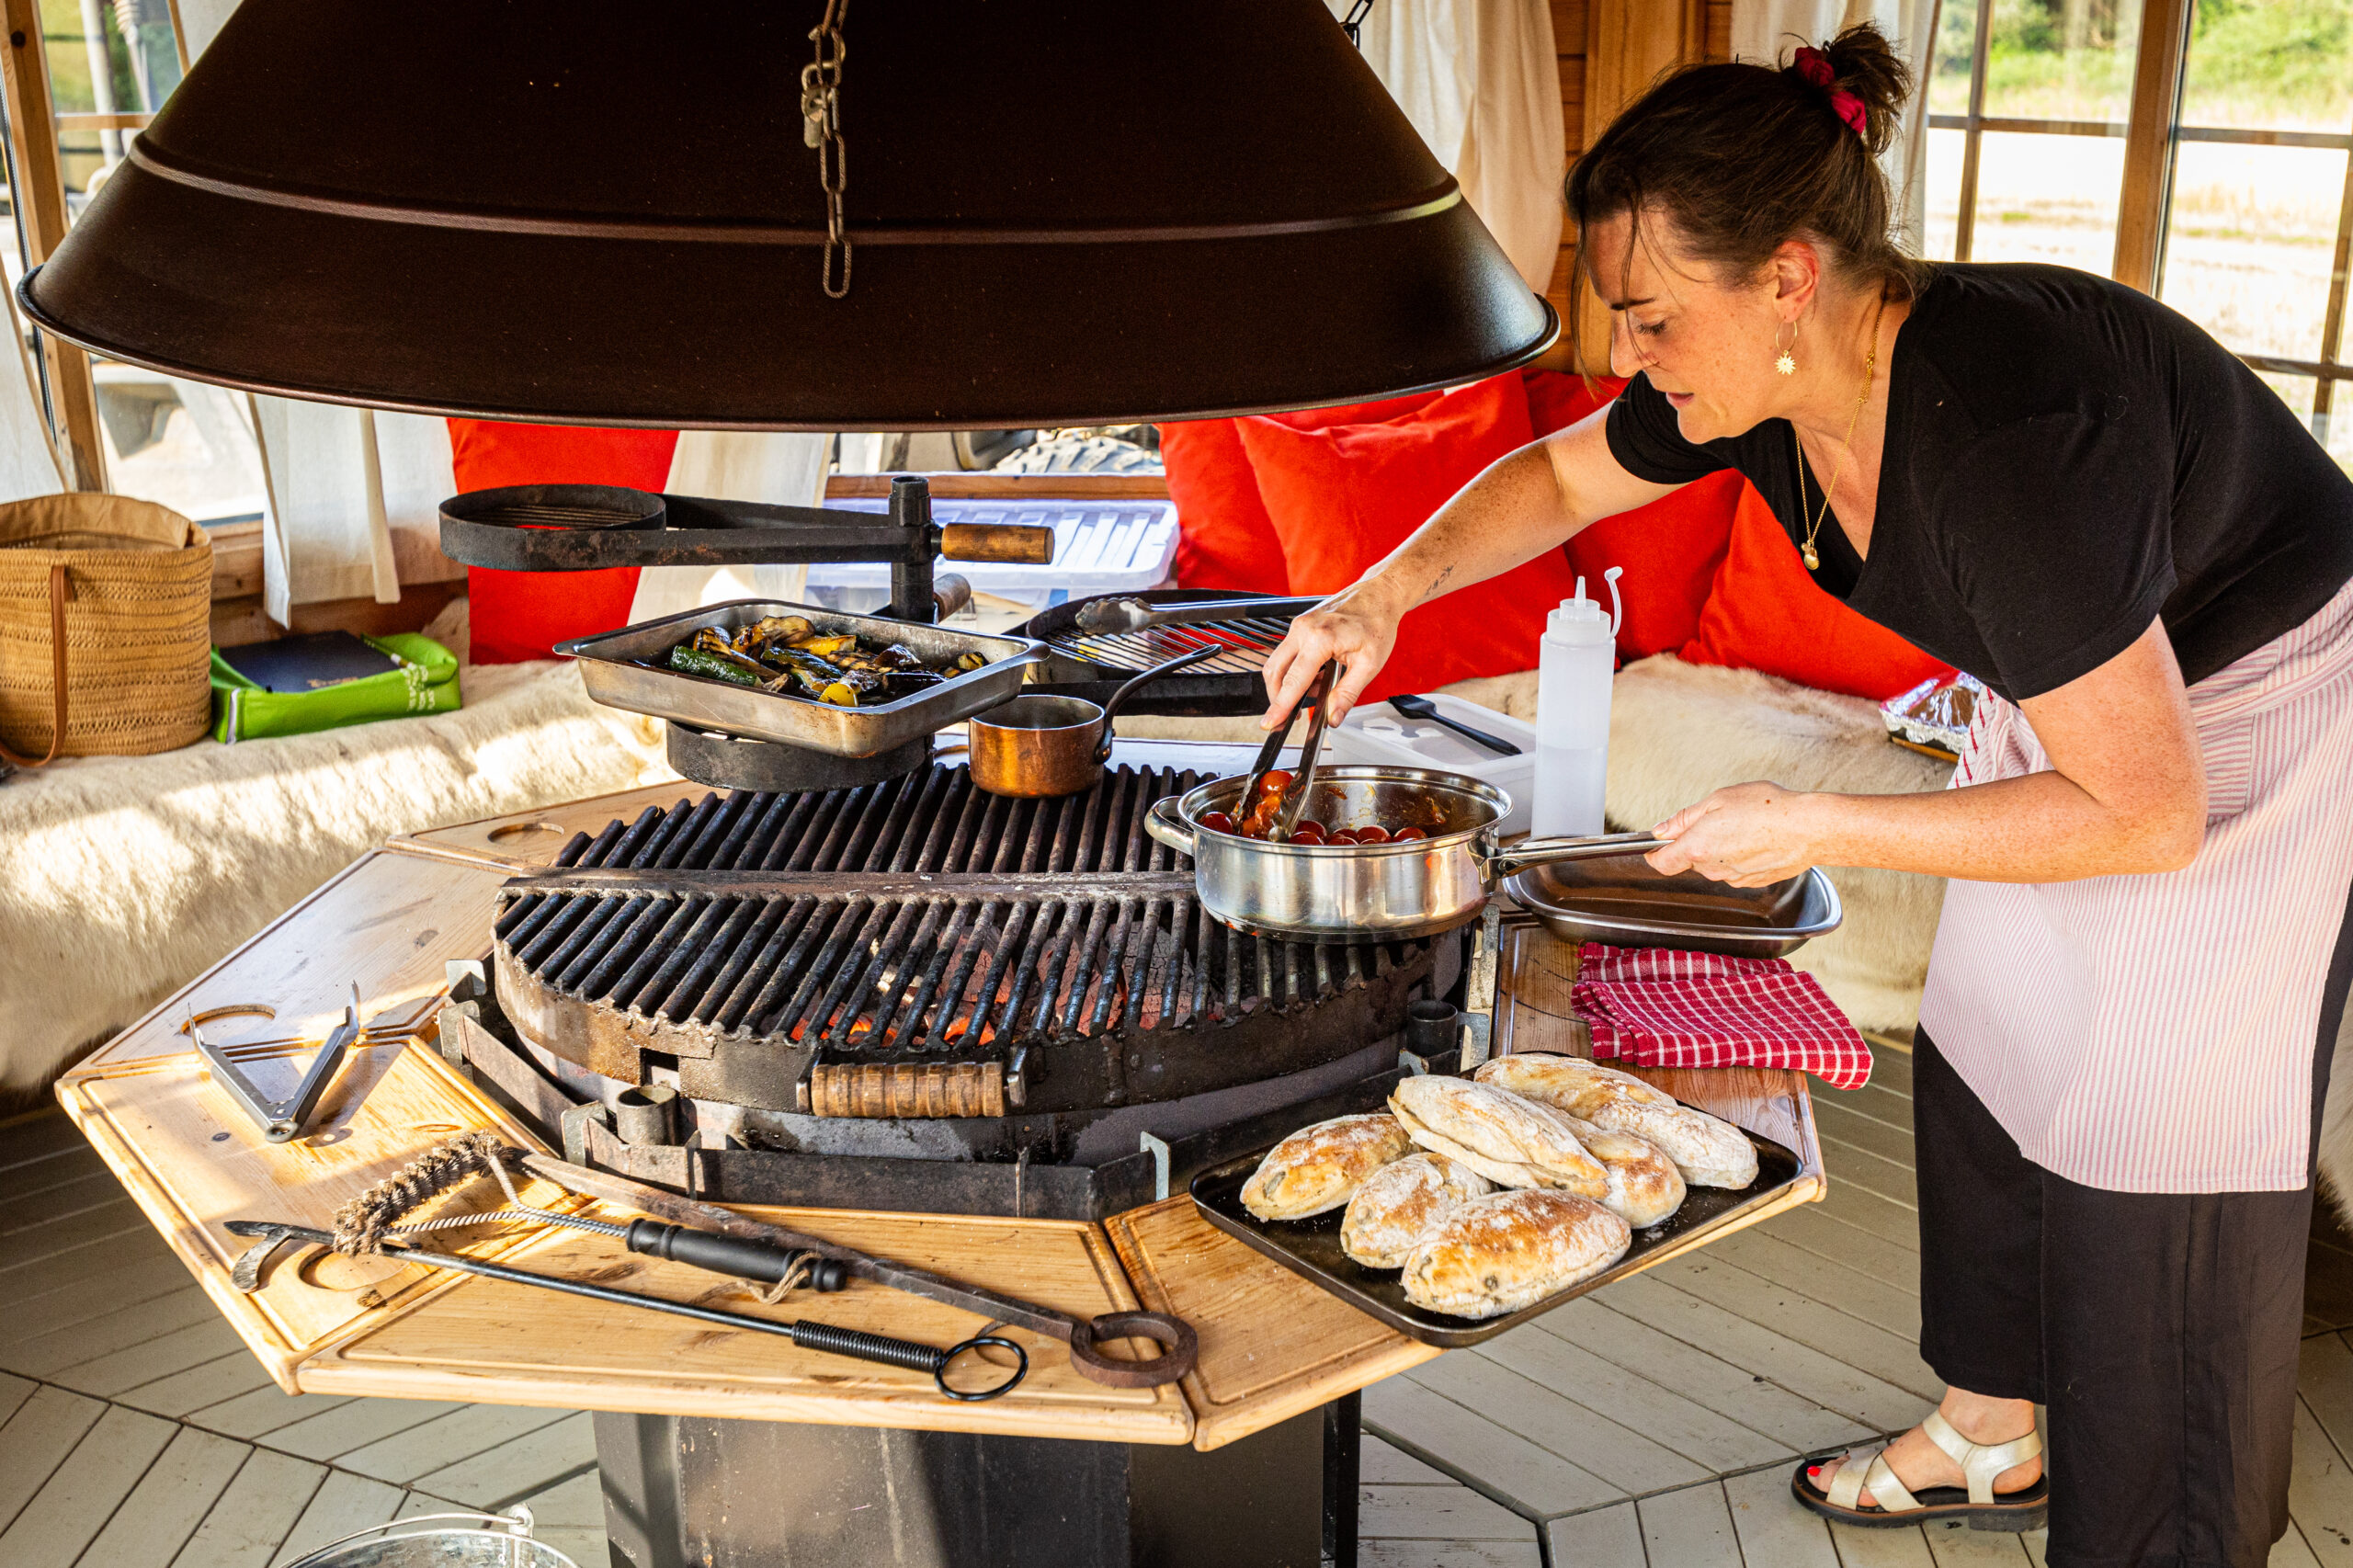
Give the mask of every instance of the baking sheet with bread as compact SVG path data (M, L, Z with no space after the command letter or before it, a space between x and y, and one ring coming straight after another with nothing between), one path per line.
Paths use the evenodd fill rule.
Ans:
M1473 1324L1525 1311L1609 1271L1645 1233L1669 1224L1696 1188L1711 1191L1708 1210L1735 1207L1759 1177L1758 1145L1748 1133L1628 1074L1568 1056L1521 1052L1484 1063L1469 1078L1431 1074L1398 1079L1384 1109L1334 1118L1297 1130L1256 1162L1236 1194L1228 1177L1222 1206L1195 1196L1218 1223L1259 1221L1260 1243L1296 1242L1289 1260L1312 1275L1320 1272L1305 1256L1310 1227L1324 1254L1336 1247L1357 1269L1392 1274L1408 1306ZM1341 1210L1336 1238L1324 1235L1332 1210Z

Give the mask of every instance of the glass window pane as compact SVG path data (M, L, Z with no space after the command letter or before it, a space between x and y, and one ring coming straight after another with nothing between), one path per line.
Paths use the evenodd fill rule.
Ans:
M2129 113L2142 0L1994 0L1984 106L1985 114L1995 117L2123 122Z
M2125 142L2120 138L1990 131L1983 134L1972 259L1977 261L2039 261L2071 267L2105 276L2111 270Z
M2341 0L2201 0L2196 8L2186 67L2181 122L2188 125L2325 131L2343 133L2353 129L2353 10Z
M2160 297L2237 351L2311 360L2320 358L2336 227L2344 200L2347 154L2344 151L2186 142L2177 149Z
M179 80L178 52L172 29L168 0L42 0L43 38L55 108L60 114L148 114L160 107ZM110 127L65 131L61 136L68 199L76 209L106 172L119 163L135 129Z
M1978 0L1948 0L1940 8L1934 67L1927 83L1928 110L1932 115L1964 115L1968 112Z
M2353 381L2338 381L2334 383L2333 408L2328 414L2314 414L2316 382L2313 378L2284 376L2258 371L2259 379L2273 389L2347 472L2353 474Z
M1966 134L1961 131L1930 129L1927 132L1926 207L1923 256L1942 261L1956 259L1957 222L1960 187L1965 148Z

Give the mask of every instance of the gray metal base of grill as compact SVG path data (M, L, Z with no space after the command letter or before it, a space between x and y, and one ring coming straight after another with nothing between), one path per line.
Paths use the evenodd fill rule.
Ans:
M843 757L795 746L707 732L665 721L667 761L686 778L714 788L762 791L823 790L860 786L904 776L929 765L933 738L927 735L875 756L861 758Z

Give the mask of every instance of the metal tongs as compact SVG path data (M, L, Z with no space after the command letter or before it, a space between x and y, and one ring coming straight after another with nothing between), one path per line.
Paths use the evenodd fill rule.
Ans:
M1299 702L1310 709L1309 726L1290 786L1286 788L1268 835L1269 842L1284 842L1290 838L1302 813L1326 724L1328 698L1340 675L1338 660L1327 661ZM1290 724L1297 718L1300 706L1296 706L1282 726L1267 734L1237 801L1237 822L1253 812L1262 778L1270 771L1287 739Z
M354 983L343 1023L334 1030L310 1063L293 1095L281 1101L268 1101L222 1047L207 1040L192 1016L185 1028L215 1080L262 1131L267 1142L287 1142L301 1135L351 1046L361 1035L358 986Z

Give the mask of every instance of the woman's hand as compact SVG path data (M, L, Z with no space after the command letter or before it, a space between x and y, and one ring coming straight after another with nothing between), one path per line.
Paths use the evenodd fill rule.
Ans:
M1815 821L1822 798L1795 793L1770 783L1753 781L1720 790L1654 827L1654 834L1671 842L1644 857L1654 869L1669 875L1690 869L1715 881L1740 887L1761 887L1800 875L1817 862Z
M1270 701L1261 727L1270 731L1287 725L1296 707L1325 662L1339 659L1343 669L1326 705L1327 721L1336 723L1344 717L1392 651L1403 614L1411 605L1396 605L1378 575L1358 582L1296 618L1280 645L1269 657L1263 673Z

